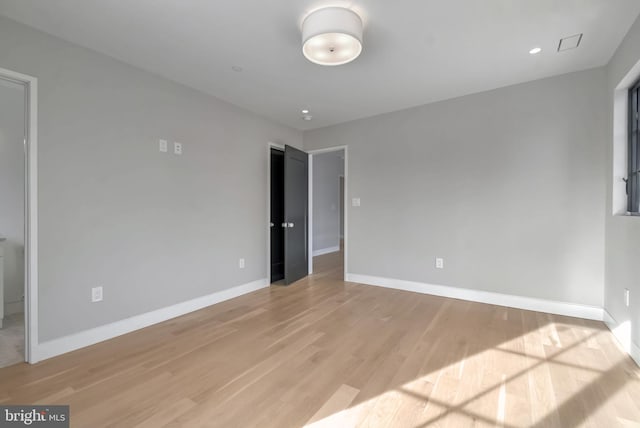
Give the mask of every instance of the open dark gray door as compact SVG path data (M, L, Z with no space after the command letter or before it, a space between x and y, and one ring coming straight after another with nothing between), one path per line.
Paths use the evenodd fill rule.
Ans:
M284 167L284 221L283 226L285 230L285 283L290 284L308 275L308 174L308 154L304 152L289 146L285 146Z

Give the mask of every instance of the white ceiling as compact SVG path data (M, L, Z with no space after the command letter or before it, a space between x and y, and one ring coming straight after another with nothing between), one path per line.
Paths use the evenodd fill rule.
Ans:
M605 65L640 12L640 0L373 0L363 1L295 0L0 0L0 14L197 89L298 129L311 129L463 95L559 74ZM341 5L352 8L362 15L365 23L363 54L353 63L336 67L322 67L308 62L301 53L300 24L305 15L317 7ZM581 46L575 50L556 53L559 38L584 33ZM313 121L302 121L300 110L305 107L311 110ZM544 48L541 54L532 57L528 52L534 45ZM232 66L242 66L243 72L233 72Z

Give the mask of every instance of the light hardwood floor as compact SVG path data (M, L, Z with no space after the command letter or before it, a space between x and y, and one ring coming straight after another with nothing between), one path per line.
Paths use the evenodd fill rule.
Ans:
M620 349L602 323L342 282L339 252L317 259L315 275L288 287L273 286L125 336L31 366L21 364L0 370L0 403L70 404L72 427L278 427L319 426L424 427L502 426L509 427L640 426L640 370Z

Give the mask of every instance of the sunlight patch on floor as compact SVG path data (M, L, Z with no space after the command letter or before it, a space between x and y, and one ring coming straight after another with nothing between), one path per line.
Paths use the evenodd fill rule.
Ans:
M625 427L631 422L624 419L624 415L614 415L601 411L603 403L613 399L618 410L633 405L626 395L616 394L630 380L624 379L607 387L602 385L610 374L627 364L626 356L620 354L616 360L608 359L598 347L599 335L610 334L606 331L587 328L569 333L569 328L561 323L549 323L526 334L504 342L494 348L474 353L473 344L464 344L464 358L365 401L358 402L357 389L347 385L340 387L350 392L343 401L330 399L333 412L328 415L326 405L321 409L324 417L318 420L318 413L305 425L314 428L324 427L387 426L420 427L435 426L501 426L513 428L536 426L560 426L576 408L586 408L590 420L616 420ZM597 391L602 388L611 394L607 397ZM589 406L596 397L603 402ZM578 426L585 422L576 417L575 421Z

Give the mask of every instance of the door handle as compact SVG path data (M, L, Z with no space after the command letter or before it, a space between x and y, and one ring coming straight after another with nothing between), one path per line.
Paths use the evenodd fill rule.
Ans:
M282 223L282 227L285 228L289 227L288 226L287 223Z
M273 222L270 222L270 227L274 227L275 226Z
M294 227L294 223L288 223L288 228L293 228Z

